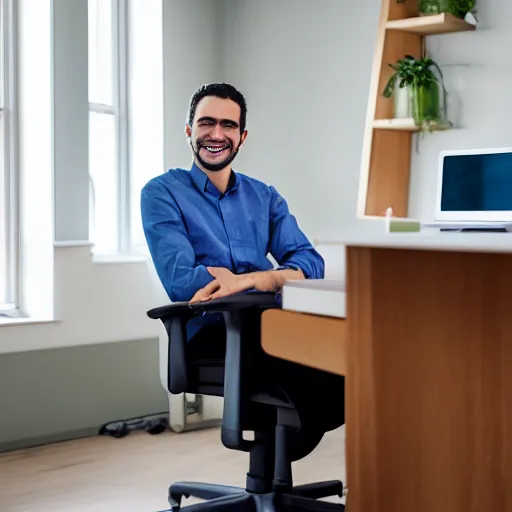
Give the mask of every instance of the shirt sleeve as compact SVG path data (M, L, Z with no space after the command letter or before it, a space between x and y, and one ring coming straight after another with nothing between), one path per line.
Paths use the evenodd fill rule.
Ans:
M270 252L281 268L301 269L307 279L323 279L325 274L325 264L323 258L314 248L300 228L295 217L290 213L288 205L285 199L278 193L274 187L270 187L271 193L270 216Z
M143 229L152 259L162 284L170 298L173 302L190 300L197 291L205 286L214 279L204 265L196 265L195 254L193 247L189 240L180 210L173 197L164 187L156 183L148 183L141 192L141 212Z

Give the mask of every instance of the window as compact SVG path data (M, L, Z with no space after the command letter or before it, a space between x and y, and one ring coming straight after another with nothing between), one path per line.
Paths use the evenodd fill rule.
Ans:
M88 0L89 54L89 138L90 182L90 239L94 244L94 253L108 254L127 252L130 246L129 235L129 180L127 102L127 9L126 0Z
M18 283L17 274L18 261L17 238L17 198L16 175L16 142L15 76L15 66L14 2L10 0L0 0L0 312L4 314L15 311L15 305L18 299L17 287Z

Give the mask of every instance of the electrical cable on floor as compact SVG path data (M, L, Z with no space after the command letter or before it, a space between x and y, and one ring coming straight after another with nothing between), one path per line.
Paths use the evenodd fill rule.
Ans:
M133 431L142 430L152 435L157 435L169 429L169 425L168 412L164 412L137 418L125 419L107 423L100 428L98 435L107 435L116 438L120 438L124 437Z

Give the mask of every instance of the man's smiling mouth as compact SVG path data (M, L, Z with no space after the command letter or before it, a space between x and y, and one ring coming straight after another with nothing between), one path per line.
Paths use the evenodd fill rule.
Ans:
M219 145L213 145L203 144L202 147L208 151L210 153L214 154L218 154L222 152L230 147L229 144Z

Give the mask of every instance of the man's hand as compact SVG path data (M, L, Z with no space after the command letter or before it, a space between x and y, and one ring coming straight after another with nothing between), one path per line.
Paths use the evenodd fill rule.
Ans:
M214 299L231 295L253 288L259 291L278 291L287 279L305 279L302 271L289 270L275 271L264 271L245 274L235 275L228 269L220 267L207 267L208 271L215 279L210 283L196 293L189 302L191 304L208 301Z
M253 287L251 281L250 274L235 275L228 269L220 267L207 267L208 271L215 279L203 288L199 290L192 298L189 303L192 304L211 300L217 298L235 294L251 288Z

